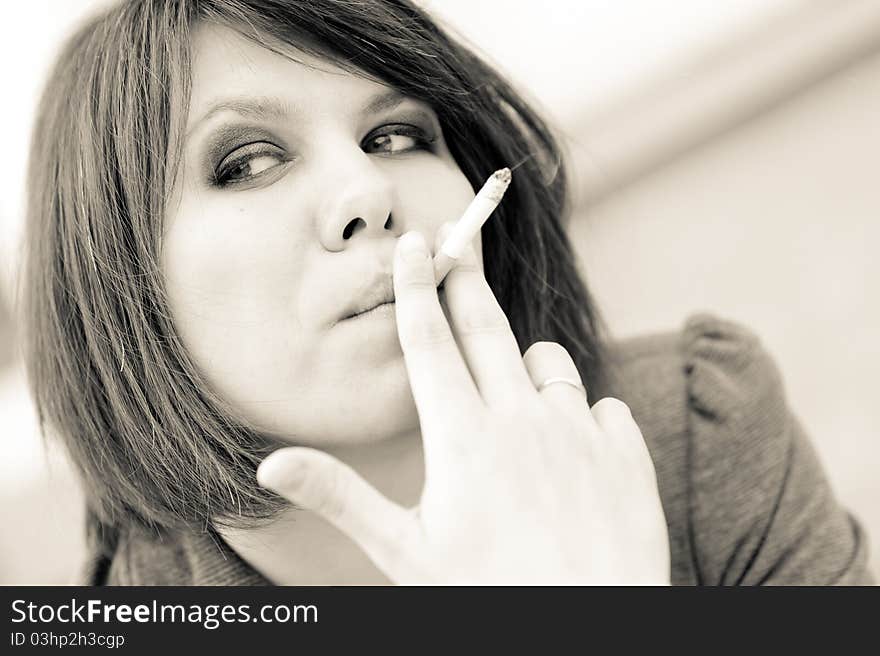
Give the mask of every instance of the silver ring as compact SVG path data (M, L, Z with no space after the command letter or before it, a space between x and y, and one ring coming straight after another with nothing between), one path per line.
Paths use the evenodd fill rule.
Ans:
M537 391L541 392L542 390L550 385L558 383L563 383L574 387L586 395L586 390L584 386L580 381L563 377L553 377L545 379L538 387Z

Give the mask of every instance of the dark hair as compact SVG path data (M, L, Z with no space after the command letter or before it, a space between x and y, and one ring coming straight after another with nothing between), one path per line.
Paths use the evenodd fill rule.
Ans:
M254 484L256 467L273 447L212 393L183 347L169 314L160 266L162 215L177 172L190 86L190 34L198 21L219 22L284 55L284 45L327 58L347 70L376 79L434 107L453 156L476 190L494 169L523 161L501 206L483 230L485 274L509 320L522 351L539 339L559 342L571 353L589 390L601 389L604 369L601 319L581 278L565 229L567 183L559 145L543 121L496 71L441 30L425 13L407 0L135 0L113 7L80 28L62 50L41 100L30 156L24 299L27 362L41 426L62 438L83 478L95 538L110 551L116 530L135 523L153 530L208 527L213 521L244 527L276 515L283 501Z

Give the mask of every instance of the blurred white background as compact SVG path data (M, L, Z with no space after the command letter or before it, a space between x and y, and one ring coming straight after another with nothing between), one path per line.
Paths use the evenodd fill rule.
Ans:
M810 432L839 499L861 519L871 536L874 572L880 574L880 408L874 394L880 361L879 263L874 253L880 243L880 63L880 3L875 0L730 0L709 3L698 0L555 0L551 3L493 0L427 0L423 3L488 56L554 119L568 144L577 176L575 213L570 231L589 282L618 336L679 329L687 315L704 309L744 323L759 335L783 372L790 404ZM0 410L4 427L0 450L0 519L7 528L0 538L0 583L61 583L69 581L81 558L81 507L73 478L61 455L42 448L18 363L8 359L0 373ZM107 0L34 0L5 8L0 43L7 102L3 105L5 156L0 159L0 300L11 306L30 125L38 93L59 41L80 18ZM0 338L10 339L7 319Z

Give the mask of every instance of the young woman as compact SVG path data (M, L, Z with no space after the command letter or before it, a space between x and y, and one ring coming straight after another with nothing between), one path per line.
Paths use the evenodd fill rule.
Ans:
M866 538L853 518L837 504L803 432L787 408L777 370L754 336L742 326L708 315L691 316L681 333L617 342L607 336L565 236L566 180L557 145L546 125L496 72L448 36L409 1L136 0L113 7L80 29L64 48L42 99L30 163L26 307L29 368L43 427L66 442L88 495L91 557L86 575L93 584L378 583L623 583L652 584L867 583ZM438 291L429 258L492 170L520 163L505 199Z

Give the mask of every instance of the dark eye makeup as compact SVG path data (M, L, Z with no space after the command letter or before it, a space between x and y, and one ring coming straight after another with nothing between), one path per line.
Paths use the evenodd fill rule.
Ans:
M227 188L248 183L280 171L279 167L296 160L267 129L232 125L225 126L216 132L210 142L207 151L210 172L207 181L210 186L217 188ZM387 123L369 132L360 143L364 152L384 157L395 157L421 151L434 152L439 133L439 127L421 111L411 117L403 117L401 122Z

